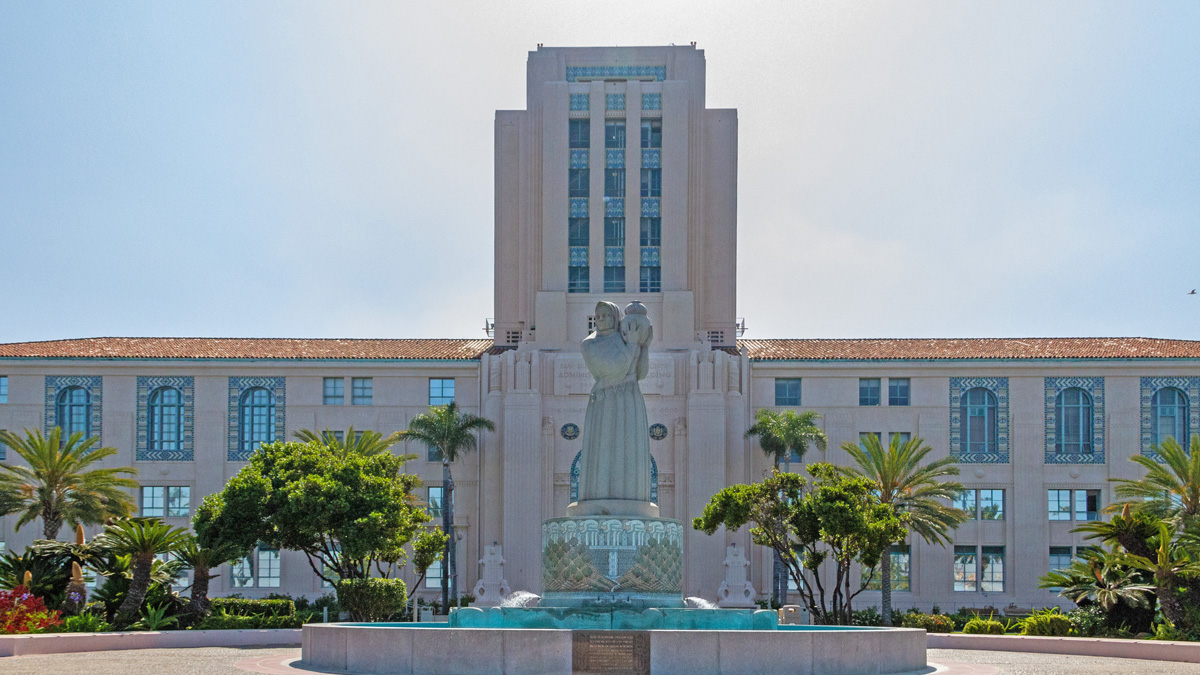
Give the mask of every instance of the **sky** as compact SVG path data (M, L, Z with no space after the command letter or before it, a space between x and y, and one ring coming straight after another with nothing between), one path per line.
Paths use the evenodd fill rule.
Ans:
M697 44L707 56L707 107L739 109L738 310L752 338L1134 336L1200 340L1200 244L1200 2L1064 2L545 2L45 2L0 0L0 342L103 336L349 337L483 337L484 318L492 316L493 124L496 109L523 109L526 52L546 46Z

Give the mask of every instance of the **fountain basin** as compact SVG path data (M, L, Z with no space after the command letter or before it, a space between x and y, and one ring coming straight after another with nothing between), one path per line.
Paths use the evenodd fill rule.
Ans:
M776 630L779 617L775 611L763 610L654 608L638 611L622 609L590 611L586 608L549 607L521 608L497 607L486 609L469 607L451 610L449 626L453 628L512 628L590 630Z
M453 675L521 675L572 674L578 637L591 631L548 629L432 627L418 624L310 624L303 626L301 666L316 669L370 674ZM787 626L772 630L682 630L608 631L613 635L637 634L648 647L646 664L651 675L794 674L856 675L918 672L926 669L926 633L921 629L814 626Z

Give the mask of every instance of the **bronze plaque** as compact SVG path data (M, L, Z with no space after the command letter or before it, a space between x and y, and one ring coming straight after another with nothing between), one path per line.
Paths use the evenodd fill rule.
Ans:
M650 675L650 637L647 631L575 630L573 634L573 675Z

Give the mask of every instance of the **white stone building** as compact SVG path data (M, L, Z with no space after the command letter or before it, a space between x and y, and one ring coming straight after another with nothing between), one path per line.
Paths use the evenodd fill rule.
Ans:
M841 445L866 433L919 435L935 448L933 456L956 456L969 491L962 504L978 514L946 549L917 542L896 549L897 607L1049 605L1057 596L1037 588L1037 578L1087 543L1069 531L1077 521L1101 517L1112 496L1108 478L1137 475L1129 458L1162 437L1200 431L1200 342L1132 338L904 340L739 340L735 301L737 111L705 108L705 58L694 46L634 48L540 48L529 55L526 110L496 113L496 231L494 340L366 340L103 338L0 345L0 429L64 427L95 434L121 451L112 464L138 467L142 512L184 526L202 496L220 489L258 442L291 438L297 429L403 429L414 415L448 400L497 422L497 432L483 435L480 450L455 467L461 590L472 588L484 544L502 543L511 588L540 591L540 522L562 514L571 499L573 470L591 381L578 351L597 299L645 302L656 330L650 376L644 381L655 465L654 486L663 516L689 521L723 486L759 479L772 463L744 432L758 408L815 410L821 414L830 447L804 459L848 463ZM285 592L312 597L327 592L300 553L261 551L212 582L212 594ZM713 598L721 582L726 544L750 545L746 533L691 534L685 539L685 594ZM440 462L429 460L424 448L409 447L422 456L409 467L426 481L430 502L439 501ZM41 533L37 523L14 533L12 515L0 527L7 548L20 550ZM750 546L751 580L764 592L770 583L770 555ZM877 604L878 593L866 591L855 605Z

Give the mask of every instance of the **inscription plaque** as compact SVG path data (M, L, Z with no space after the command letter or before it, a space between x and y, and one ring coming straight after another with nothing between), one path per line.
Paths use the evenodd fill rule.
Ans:
M647 631L593 631L575 630L573 634L572 656L573 666L573 675L650 675L650 637Z

